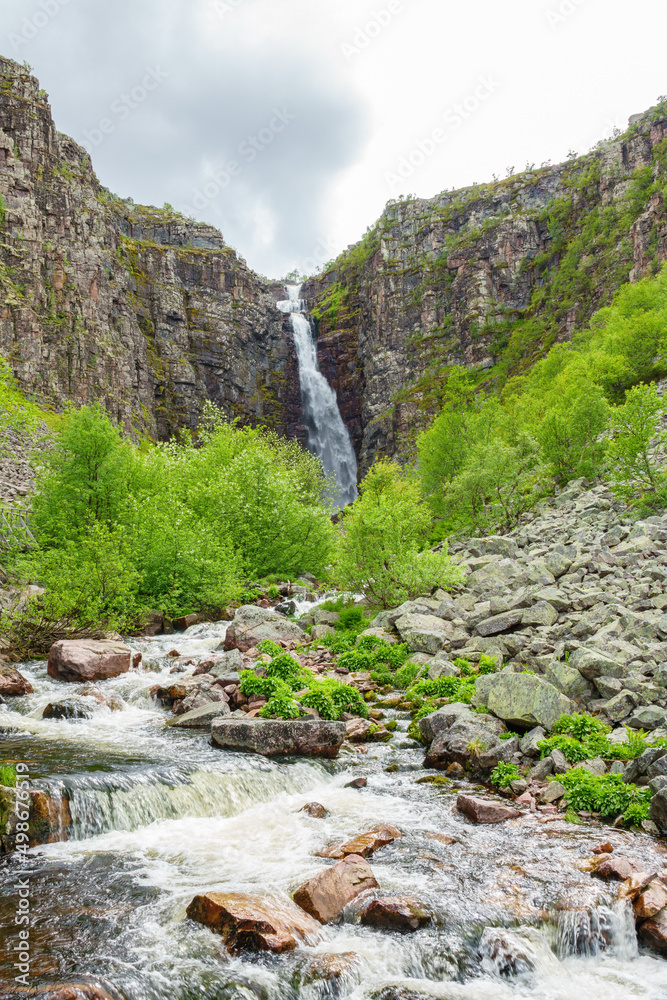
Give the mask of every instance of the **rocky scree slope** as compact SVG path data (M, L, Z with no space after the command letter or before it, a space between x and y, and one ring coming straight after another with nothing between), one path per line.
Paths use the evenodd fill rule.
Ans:
M443 193L430 200L413 198L389 203L380 219L365 236L305 287L318 323L320 366L337 391L342 413L352 431L363 473L378 454L409 453L416 433L436 411L447 367L458 364L476 372L480 380L495 384L536 361L555 340L568 340L623 283L654 273L667 258L667 104L662 104L634 120L626 134L601 145L587 155L556 166L541 166L501 181Z
M146 208L114 197L98 183L87 151L55 129L45 92L25 68L0 58L0 352L9 359L24 394L59 410L70 400L79 404L99 400L124 427L165 439L180 427L196 427L204 400L211 399L229 415L250 423L262 422L287 435L305 439L295 350L288 320L275 306L283 290L254 274L212 227L191 221L171 209Z

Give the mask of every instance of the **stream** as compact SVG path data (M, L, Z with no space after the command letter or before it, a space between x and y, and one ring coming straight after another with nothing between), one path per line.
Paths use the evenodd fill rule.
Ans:
M73 695L83 686L50 680L43 661L19 666L36 692L0 708L0 758L26 762L32 786L70 795L72 839L32 849L24 859L11 855L0 864L3 947L0 980L6 990L11 981L17 877L30 881L32 984L72 981L81 976L100 976L129 1000L318 1000L331 997L365 1000L386 989L384 1000L419 993L445 1000L629 1000L666 1000L667 962L637 948L632 910L614 902L616 887L599 882L578 867L603 839L648 868L657 848L649 836L593 825L579 826L530 814L500 826L473 826L455 810L456 792L472 787L463 781L441 786L424 783L423 751L406 738L407 714L387 709L399 725L390 742L342 753L336 761L290 760L281 762L213 749L207 736L163 726L170 713L152 702L150 689L173 680L170 649L199 660L220 643L227 624L196 625L184 634L129 641L144 656L141 666L98 686L124 699L122 711L98 706L91 720L41 720L44 705ZM352 903L339 924L324 927L321 941L288 954L229 956L219 936L186 918L185 910L195 894L208 891L233 891L286 896L328 864L314 853L384 823L398 826L405 836L377 852L370 862L384 895L408 895L422 902L435 916L430 926L407 936L360 926ZM354 954L346 972L334 981L313 975L323 956ZM330 812L318 820L298 810L316 800ZM344 787L357 776L369 779L364 789Z

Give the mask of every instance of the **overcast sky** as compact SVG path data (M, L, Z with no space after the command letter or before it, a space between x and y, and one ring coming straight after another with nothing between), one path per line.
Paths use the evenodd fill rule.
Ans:
M391 197L413 193L423 197L506 174L508 168L564 159L571 149L583 152L667 92L667 64L664 53L667 5L660 0L466 0L150 0L3 0L0 15L1 53L31 64L50 98L57 126L90 150L100 181L118 194L149 205L167 203L217 227L257 271L276 278L295 268L306 272L360 238Z

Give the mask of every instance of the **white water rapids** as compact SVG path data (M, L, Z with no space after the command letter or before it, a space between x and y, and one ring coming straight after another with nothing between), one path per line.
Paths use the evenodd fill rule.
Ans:
M357 461L349 432L342 419L335 393L319 369L316 346L310 321L305 314L305 303L300 297L301 285L287 285L288 299L278 303L278 309L290 315L298 361L300 382L304 411L304 419L308 434L308 449L320 458L325 472L336 484L331 497L334 504L339 509L354 501L357 496Z
M51 680L43 662L21 666L35 693L0 707L0 759L25 760L37 785L69 796L74 839L33 849L24 862L9 856L0 867L0 998L6 983L14 938L17 876L31 881L33 983L70 981L87 975L105 978L125 1000L362 1000L432 997L441 1000L667 1000L667 962L638 950L631 912L614 903L615 888L596 881L578 867L602 838L647 868L656 861L654 843L648 836L600 827L542 821L530 814L499 827L472 826L455 810L456 785L441 787L423 783L423 750L406 742L407 714L385 709L399 724L391 742L341 754L339 761L276 761L217 750L205 734L164 727L170 712L151 701L150 688L173 681L171 649L199 661L223 640L227 624L193 626L186 634L130 641L145 656L141 666L98 686L124 700L119 712L98 706L90 720L42 720L46 703L76 696L80 686ZM186 908L195 894L208 891L260 893L284 898L328 864L316 852L383 823L396 824L405 835L370 859L381 894L414 896L432 912L433 924L406 936L362 926L353 904L338 923L324 927L322 940L282 956L252 955L229 957L219 935L187 919ZM314 960L343 953L357 956L339 981L313 980L308 971ZM323 820L299 811L308 801L320 801L330 812ZM369 780L361 791L345 786L361 775ZM562 897L575 899L572 909L555 909Z

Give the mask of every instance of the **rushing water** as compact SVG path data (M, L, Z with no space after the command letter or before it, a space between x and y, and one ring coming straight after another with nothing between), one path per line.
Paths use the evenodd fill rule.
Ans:
M340 509L357 498L357 460L349 433L342 419L334 392L319 369L316 346L310 321L305 314L305 303L300 297L301 285L287 285L288 299L278 303L278 307L290 316L298 359L300 383L304 409L304 418L308 434L308 449L320 458L326 474L334 479L337 487L332 496L333 503Z
M0 710L0 757L28 762L35 784L57 794L67 789L73 821L73 839L33 849L25 861L10 857L0 864L2 947L0 985L11 980L17 876L31 882L33 983L102 976L128 1000L323 1000L330 997L366 1000L388 987L387 999L415 993L452 1000L666 1000L667 962L638 950L631 912L614 902L614 889L594 880L578 867L602 838L646 866L656 863L650 838L596 827L578 827L529 815L499 827L472 826L454 810L456 788L423 783L422 752L406 740L407 717L393 713L400 723L391 743L344 754L336 761L275 761L215 750L205 735L164 728L168 713L150 700L150 687L173 680L171 648L197 660L221 641L226 625L196 626L184 635L131 642L145 654L141 667L99 686L121 698L124 706L114 713L98 705L91 720L43 721L40 713L47 702L72 696L79 688L48 679L44 662L23 666L36 691ZM321 940L287 955L229 957L218 935L186 919L186 907L196 893L213 889L285 896L327 864L315 852L382 823L396 824L405 835L376 854L371 863L383 894L412 895L433 912L433 925L408 936L360 926L354 903L338 924L324 928ZM351 953L350 969L335 983L312 979L313 959ZM323 821L298 811L308 801L320 801L330 812ZM357 775L369 778L363 790L344 787Z

